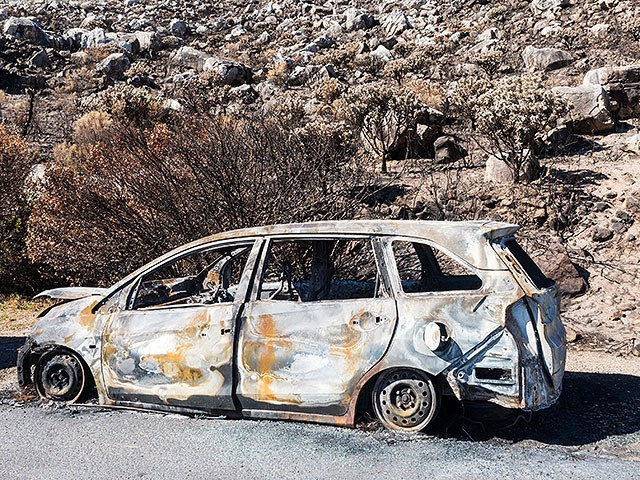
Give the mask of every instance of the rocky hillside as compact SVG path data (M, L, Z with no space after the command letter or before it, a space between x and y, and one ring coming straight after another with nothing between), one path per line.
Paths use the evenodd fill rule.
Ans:
M343 1L217 2L159 0L89 1L0 1L0 121L25 138L40 157L30 176L43 181L54 164L68 161L76 145L99 142L105 126L115 118L114 98L152 98L168 114L262 115L283 110L303 125L319 122L355 131L358 158L376 159L378 194L362 204L362 216L429 219L493 218L522 223L524 239L549 274L561 283L572 340L627 354L640 339L640 137L637 130L640 111L640 3L629 0L554 0L512 1L466 0Z

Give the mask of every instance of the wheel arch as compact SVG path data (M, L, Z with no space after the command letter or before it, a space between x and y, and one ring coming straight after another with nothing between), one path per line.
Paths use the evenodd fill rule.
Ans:
M411 364L405 365L394 365L379 369L374 372L370 372L363 379L355 394L355 399L353 403L352 414L353 418L351 423L355 426L355 422L360 416L366 412L374 414L372 398L373 389L379 377L395 370L407 369L416 370L432 378L437 394L441 397L443 393L443 382L446 382L441 372L434 374L422 368L419 368Z

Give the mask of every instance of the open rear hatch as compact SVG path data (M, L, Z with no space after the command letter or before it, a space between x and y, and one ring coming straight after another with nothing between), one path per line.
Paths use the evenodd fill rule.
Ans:
M493 242L493 246L526 294L525 301L537 339L537 348L543 361L548 379L554 388L559 389L564 372L566 355L566 333L561 321L559 311L559 296L557 287L555 282L547 277L513 237L504 237Z

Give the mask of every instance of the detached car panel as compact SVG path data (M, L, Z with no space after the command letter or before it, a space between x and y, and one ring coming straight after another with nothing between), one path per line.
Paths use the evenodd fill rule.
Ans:
M535 410L552 404L560 395L566 351L564 330L560 318L555 284L544 276L512 237L518 226L494 222L342 221L261 227L222 233L179 248L143 267L108 289L74 288L52 290L41 293L64 301L44 312L19 354L19 384L34 383L40 396L76 402L95 385L101 404L257 418L280 418L353 425L357 409L370 406L386 427L404 430L422 430L436 416L441 395L454 395L460 400L487 400L509 407Z

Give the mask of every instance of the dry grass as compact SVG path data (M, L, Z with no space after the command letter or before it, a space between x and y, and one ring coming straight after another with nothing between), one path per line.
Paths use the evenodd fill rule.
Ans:
M32 300L26 297L14 294L8 295L0 295L0 334L7 333L27 333L36 321L38 314L46 308L54 303L52 300L44 299Z

